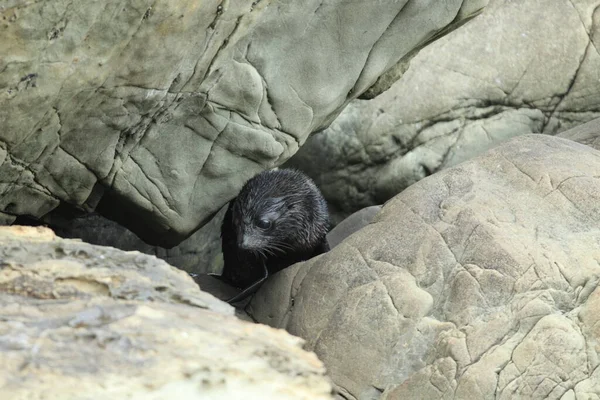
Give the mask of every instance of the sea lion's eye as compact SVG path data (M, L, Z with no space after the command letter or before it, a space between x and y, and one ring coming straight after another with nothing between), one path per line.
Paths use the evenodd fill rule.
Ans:
M256 222L256 224L257 226L262 229L268 229L272 226L272 222L269 220L262 218Z

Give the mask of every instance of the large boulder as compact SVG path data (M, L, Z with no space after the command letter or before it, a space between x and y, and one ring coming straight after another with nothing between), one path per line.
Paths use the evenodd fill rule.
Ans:
M329 252L273 275L255 296L247 309L255 319L302 337L324 362L340 391L351 399L379 398L388 399L560 399L599 398L600 387L600 151L566 139L544 135L525 135L511 140L474 159L421 180L387 202L371 223L350 236Z
M287 399L292 400L333 399L332 388L322 364L314 354L302 350L302 340L283 331L257 324L244 322L234 317L232 307L201 291L187 274L151 256L57 238L49 229L16 227L0 227L0 393L0 398L13 400L46 399L140 399L218 400L231 399Z
M9 2L0 8L0 222L9 223L22 214L39 219L64 204L98 211L125 225L149 243L173 247L201 226L238 192L245 180L264 169L284 163L304 142L310 133L328 125L350 101L368 89L386 72L431 40L464 22L486 5L487 0L408 1L384 0L375 2L321 1L160 1L153 0L80 2L58 0L50 2Z
M412 61L406 73L386 92L372 100L354 100L328 129L311 137L288 164L304 169L320 186L338 220L358 209L375 204L381 204L413 183L434 172L469 159L514 136L530 133L554 134L600 116L600 58L594 44L600 39L600 0L519 1L505 0L492 0L481 15L460 29L454 31L421 51Z

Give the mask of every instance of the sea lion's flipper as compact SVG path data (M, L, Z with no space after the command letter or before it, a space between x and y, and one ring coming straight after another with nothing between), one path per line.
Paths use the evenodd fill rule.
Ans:
M230 304L236 303L240 301L245 299L256 292L268 278L269 274L268 269L265 262L262 262L264 276L241 292L227 300L226 302Z

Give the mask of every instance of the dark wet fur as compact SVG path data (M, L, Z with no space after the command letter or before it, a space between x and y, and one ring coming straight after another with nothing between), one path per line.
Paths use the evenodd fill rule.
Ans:
M310 178L298 171L290 169L261 172L243 186L237 198L231 201L223 221L221 230L222 246L224 261L223 280L238 288L246 288L265 276L262 263L266 263L269 276L297 262L305 260L330 250L325 236L330 228L329 216L326 203L320 192ZM251 251L240 247L245 232L252 232L251 236L261 243ZM268 229L260 229L255 222L266 216L272 219L272 227Z

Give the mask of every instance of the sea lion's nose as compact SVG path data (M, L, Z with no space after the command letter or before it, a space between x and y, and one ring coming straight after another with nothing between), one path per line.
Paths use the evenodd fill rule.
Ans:
M248 249L249 247L249 242L247 234L246 236L243 232L239 232L237 238L238 247L242 249Z
M255 249L257 244L256 241L252 236L253 235L245 234L238 240L238 245L241 249L250 250Z
M251 249L252 247L252 241L248 236L244 236L242 240L241 247L245 249Z

